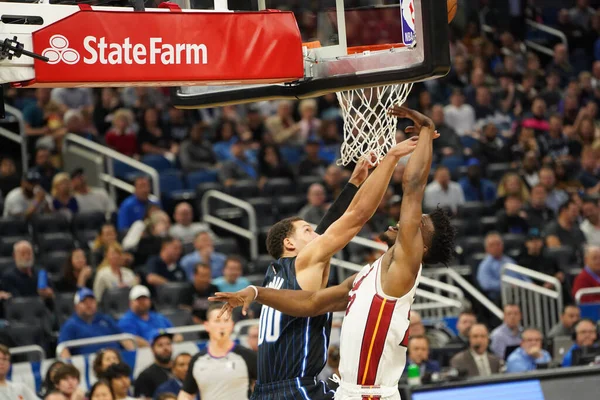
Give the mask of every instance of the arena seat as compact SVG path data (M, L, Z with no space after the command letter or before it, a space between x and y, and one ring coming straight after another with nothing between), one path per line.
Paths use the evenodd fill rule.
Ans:
M173 168L173 164L168 159L161 155L154 154L150 154L142 157L141 162L157 170L159 173L166 170Z
M5 237L0 237L0 257L12 257L13 253L13 247L15 243L22 240L26 240L31 242L31 237L27 236L9 236Z
M74 215L71 223L72 231L76 236L79 232L86 231L94 231L98 233L103 225L106 223L106 217L104 213L97 211L87 212L78 213Z
M458 211L457 216L464 219L477 218L483 216L485 212L484 210L486 206L483 202L466 202L466 203L458 207Z
M486 216L481 218L480 219L479 223L480 222L482 233L484 236L488 233L497 229L498 218L495 216Z
M271 256L267 254L257 256L259 257L249 264L248 269L249 274L265 276L264 275L267 269L273 260Z
M225 192L230 195L242 199L246 199L246 198L259 196L260 192L257 181L253 180L239 180L232 185L225 188Z
M160 185L161 195L168 196L175 191L179 191L184 190L183 177L182 172L174 169L169 169L160 173L159 177L159 181Z
M36 241L38 246L38 250L39 254L44 255L54 252L59 251L69 251L75 248L75 239L71 233L63 233L57 232L55 233L46 233L38 237Z
M271 178L266 181L262 189L263 195L270 197L278 196L295 193L294 184L291 179L285 178Z
M29 323L17 322L11 322L9 326L8 331L18 346L39 345L45 348L47 342L44 330L40 325L30 321ZM35 360L39 360L31 353L27 353L30 355L25 357L25 358L32 361Z
M480 252L484 252L484 239L480 236L469 236L467 237L460 237L457 239L457 243L463 250L463 254L469 255Z
M230 237L220 238L214 241L214 248L216 252L220 252L227 255L230 255L239 253L239 247L237 242L235 238Z
M272 226L276 222L275 217L273 211L273 206L272 199L268 197L256 197L254 198L246 199L253 207L256 213L257 223L259 227Z
M211 170L205 170L203 171L197 171L189 173L186 177L187 185L188 189L195 189L199 184L208 183L214 183L218 182L218 172Z
M570 261L573 251L570 246L561 246L557 247L551 248L546 247L545 250L546 254L551 258L556 259L562 271L568 272L570 265Z
M5 302L5 306L4 308L6 320L10 323L17 323L34 324L41 327L44 333L50 333L52 330L52 326L51 315L42 298L38 297L16 297Z
M164 312L167 310L177 310L179 302L180 294L183 290L189 286L189 282L170 282L165 284L158 287L156 291L156 300L155 305L158 311Z
M487 171L486 175L491 181L496 182L500 181L503 175L509 172L514 172L515 168L509 163L492 163L487 166L486 171Z
M478 235L481 233L481 227L477 219L455 219L457 218L451 220L451 224L457 231L457 237L467 236Z
M37 236L43 234L49 233L66 232L70 232L70 225L68 221L64 215L57 213L51 214L43 214L37 215L32 218L31 223L33 230L34 235Z
M115 177L122 178L120 179L125 179L127 175L135 172L139 170L134 168L129 165L124 163L117 160L113 160L113 169Z
M15 236L22 235L24 236L29 235L29 228L26 220L22 218L16 217L4 217L0 219L0 234L8 236Z
M293 146L283 146L279 148L281 158L291 165L297 165L301 161L303 150L301 147Z
M68 251L63 251L59 250L57 251L52 251L44 253L43 260L43 265L48 273L57 275L61 274L70 254Z
M317 183L322 183L323 181L322 177L316 176L301 176L298 180L297 185L298 189L298 193L305 194L307 193L308 189L312 184Z
M129 308L129 294L130 288L110 288L105 291L102 296L100 303L100 307L102 311L112 316L116 319L126 312Z
M13 268L14 266L14 261L13 257L1 257L0 260L0 276L7 270Z
M306 195L295 195L293 196L281 196L275 197L275 205L279 219L285 218L291 216L296 215L306 202Z
M189 310L181 309L173 309L165 310L161 312L173 325L175 327L187 326L192 325L193 321L191 312Z
M522 234L509 234L511 233L502 235L505 250L514 250L512 249L520 250L524 244L526 239L526 236Z
M55 315L58 319L59 324L62 326L67 319L71 317L74 311L74 297L75 293L56 293L55 300L54 311Z

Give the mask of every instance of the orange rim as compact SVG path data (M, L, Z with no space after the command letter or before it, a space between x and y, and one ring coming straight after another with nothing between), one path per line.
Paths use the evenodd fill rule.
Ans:
M360 46L348 47L347 52L349 55L352 54L362 53L366 51L379 51L388 50L394 48L400 48L406 46L402 43L394 43L390 44L386 44L372 45Z

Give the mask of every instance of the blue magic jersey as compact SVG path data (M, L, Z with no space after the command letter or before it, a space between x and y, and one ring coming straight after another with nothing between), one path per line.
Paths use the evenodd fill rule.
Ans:
M263 306L261 312L259 329L258 370L258 384L262 385L280 381L302 378L312 378L317 376L322 370L326 363L331 325L331 314L307 318L298 318L286 315L272 308ZM295 263L296 257L291 258L282 258L272 263L267 270L263 286L275 289L301 290L296 278Z

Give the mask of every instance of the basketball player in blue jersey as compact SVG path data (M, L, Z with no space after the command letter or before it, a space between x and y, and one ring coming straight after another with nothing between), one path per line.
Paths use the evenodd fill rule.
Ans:
M267 237L267 249L275 261L268 268L263 286L275 289L301 290L316 291L327 287L331 257L346 246L359 232L375 212L387 189L394 169L401 157L411 154L419 139L415 137L394 146L358 190L343 214L337 219L339 214L323 218L332 222L321 224L316 231L306 222L297 217L287 218L272 226ZM259 334L258 377L252 398L258 400L296 399L333 399L334 392L328 390L325 383L317 381L317 376L325 366L331 325L331 315L327 314L311 318L298 318L286 315L270 307L263 307L260 318ZM342 208L338 208L331 213L339 212Z
M330 226L323 235L315 237L310 230L304 231L304 222L295 220L290 222L290 231L281 233L277 241L268 242L272 247L281 241L278 264L287 276L282 278L275 270L271 271L274 281L267 278L265 288L249 287L236 293L218 293L211 300L228 302L222 312L231 311L233 307L244 305L244 311L253 300L290 314L280 314L277 310L267 321L266 327L274 326L269 321L299 321L298 332L290 333L301 337L292 345L288 337L288 347L302 343L300 359L274 359L273 355L280 349L273 349L270 356L272 373L277 374L295 365L303 373L318 374L323 367L328 333L324 327L317 331L313 321L329 320L329 312L349 309L349 290L356 291L367 278L371 281L360 288L363 292L356 302L352 314L345 317L352 328L342 329L341 361L345 362L341 388L353 392L391 382L387 390L393 395L397 395L397 382L404 368L406 350L398 351L392 347L405 342L402 336L408 337L408 315L420 273L421 262L447 262L452 255L454 232L445 213L439 210L427 216L421 214L422 197L431 163L431 141L438 136L430 120L420 114L404 108L392 110L398 115L413 119L416 129L426 134L419 141L405 171L404 194L401 216L397 227L389 229L386 235L394 245L380 260L361 271L362 278L355 281L356 275L337 286L325 290L323 284L316 290L305 289L301 282L298 287L299 264L309 269L325 264L326 269L331 256L345 245L371 216L388 184L401 152L399 148L393 148L373 173L361 187L344 215ZM294 383L289 383L284 394L282 382L256 392L260 399L296 398L303 399L317 399L328 398L329 394L317 391L319 385L311 384L302 374ZM382 316L381 308L390 331L385 328L369 333L371 314ZM363 352L360 342L377 343L376 350L384 350L384 343L393 343L386 353L387 358L367 347ZM380 360L397 361L393 367L386 365L379 368ZM296 271L296 282L292 287L282 284L286 279L292 282ZM361 366L371 365L370 371L361 372ZM351 377L352 373L361 375L358 383ZM369 361L365 362L363 356L373 354ZM310 318L294 318L290 316L314 316ZM339 393L340 398L355 398ZM323 336L324 345L319 341L318 336ZM263 307L263 312L274 308ZM362 382L370 379L377 383ZM373 303L378 303L373 312ZM264 365L259 361L259 369Z

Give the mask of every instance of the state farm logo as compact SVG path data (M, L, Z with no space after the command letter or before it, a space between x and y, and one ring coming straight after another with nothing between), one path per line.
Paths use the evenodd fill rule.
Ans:
M62 61L66 64L72 65L77 63L80 59L80 54L76 50L69 48L69 41L65 36L56 34L52 36L49 41L50 47L46 49L41 54L49 59L48 64L56 64Z
M208 63L208 50L206 44L176 43L178 44L163 43L163 39L150 37L148 43L133 43L129 37L125 38L120 42L109 42L105 37L85 36L81 47L75 46L81 51L82 57L79 51L69 47L69 41L65 36L56 34L49 39L50 47L44 50L41 54L49 58L49 64L57 64L61 62L71 65L76 64L82 59L85 64L92 65L102 64L115 65L136 65L151 64L174 65L184 64L193 65Z

